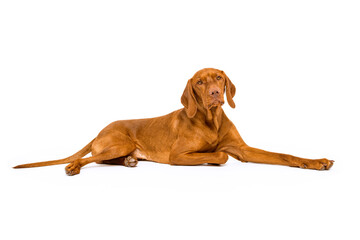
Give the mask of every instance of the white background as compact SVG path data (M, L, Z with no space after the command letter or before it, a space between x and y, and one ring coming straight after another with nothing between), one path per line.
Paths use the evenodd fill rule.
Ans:
M304 239L359 239L359 156L360 10L359 1L177 1L13 1L0 2L0 37L1 163L0 235L2 239ZM303 157L332 159L336 161L331 171L317 171L286 167L237 162L232 158L222 167L200 166L192 167L172 166L141 161L136 168L90 164L82 169L81 174L73 177L65 176L64 165L41 168L13 170L12 166L23 163L61 158L72 154L87 144L104 127L114 120L160 116L181 108L180 97L187 81L196 71L205 67L214 67L225 71L236 86L235 109L225 106L225 111L249 146Z

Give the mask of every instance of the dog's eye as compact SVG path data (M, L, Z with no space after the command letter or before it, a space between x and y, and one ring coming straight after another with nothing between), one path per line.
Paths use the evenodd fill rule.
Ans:
M221 80L223 78L221 76L217 76L216 78L217 80Z
M202 85L203 84L202 80L198 80L197 83L198 85Z

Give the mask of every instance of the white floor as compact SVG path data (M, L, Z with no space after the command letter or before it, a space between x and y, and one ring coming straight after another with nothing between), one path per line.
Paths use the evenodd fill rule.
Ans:
M1 216L4 220L2 234L9 234L7 239L21 239L27 236L34 236L38 239L61 239L70 238L135 239L198 239L262 239L267 238L286 239L355 239L359 237L357 220L360 213L358 185L359 179L358 169L359 164L349 167L346 160L338 161L330 171L317 171L286 167L244 163L231 159L222 167L210 166L198 166L194 167L172 166L148 162L140 162L136 168L128 168L121 166L91 165L84 168L79 176L69 177L64 174L64 166L28 169L20 169L2 168L1 178L2 192Z

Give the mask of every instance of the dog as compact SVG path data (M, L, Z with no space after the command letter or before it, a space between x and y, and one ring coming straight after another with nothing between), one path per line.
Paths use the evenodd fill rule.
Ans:
M311 159L301 158L285 154L269 152L248 146L242 139L235 126L227 117L222 109L225 94L229 107L236 108L233 100L236 90L235 86L223 71L212 68L206 68L197 72L188 81L181 97L181 102L184 107L164 116L146 119L115 121L104 128L93 140L77 153L64 159L19 165L13 168L21 168L36 167L68 163L65 169L67 175L72 176L80 173L81 167L93 162L101 164L119 164L129 167L135 167L139 160L145 160L174 165L192 165L211 164L218 165L225 164L230 156L242 162L249 162L284 165L309 169L328 170L333 166L334 161L325 158L319 159ZM91 152L92 157L82 158Z

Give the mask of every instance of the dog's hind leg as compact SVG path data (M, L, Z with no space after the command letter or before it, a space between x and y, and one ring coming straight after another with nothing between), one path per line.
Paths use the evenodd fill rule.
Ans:
M95 163L102 164L117 165L121 165L129 167L135 167L137 165L138 161L135 157L128 155L130 156L115 158L117 159L103 160Z
M124 157L124 166L136 166L137 160L128 156L136 149L135 145L129 137L121 133L116 133L103 136L96 139L93 144L92 149L93 156L88 158L78 159L66 166L65 170L67 175L75 175L80 173L80 168L90 163L94 162L101 163L108 160L121 161Z

